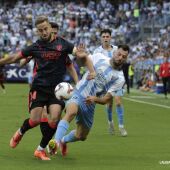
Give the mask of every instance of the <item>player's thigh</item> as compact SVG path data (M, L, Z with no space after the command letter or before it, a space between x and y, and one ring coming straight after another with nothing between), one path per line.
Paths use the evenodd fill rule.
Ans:
M85 140L87 137L90 131L90 129L86 127L82 124L81 123L77 123L76 136L78 139Z
M30 114L30 118L35 121L38 121L39 122L41 118L43 107L34 107L36 108L31 109Z
M122 103L122 101L121 96L116 96L114 97L115 101L116 106L117 105L121 105Z
M51 121L56 121L60 120L62 110L62 106L58 104L51 104L48 108L48 113L49 111Z
M62 118L65 120L69 122L71 122L76 115L77 115L78 111L78 105L76 103L72 102L70 103L68 103L66 107L66 113L64 117Z

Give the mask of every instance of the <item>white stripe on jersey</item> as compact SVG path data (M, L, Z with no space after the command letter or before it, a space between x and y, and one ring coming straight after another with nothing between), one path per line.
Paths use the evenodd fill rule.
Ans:
M102 54L101 53L97 53L89 56L91 59L96 72L96 76L95 79L91 80L87 80L87 77L89 72L86 72L83 77L76 86L76 90L78 90L78 92L82 97L93 96L98 96L106 94L108 92L112 94L114 97L115 92L119 90L123 87L125 80L124 81L124 76L122 71L114 70L110 64L110 59Z
M107 57L111 58L113 54L114 51L118 49L118 47L113 45L111 45L112 47L112 49L108 51L109 50L105 50L102 46L100 46L97 48L95 50L93 54L100 53L101 53Z

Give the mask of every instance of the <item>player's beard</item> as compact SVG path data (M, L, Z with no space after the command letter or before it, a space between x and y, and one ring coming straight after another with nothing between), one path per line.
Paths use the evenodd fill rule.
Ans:
M49 37L46 39L41 37L41 40L47 42L51 41L52 35L52 33L50 33Z
M118 70L122 70L123 63L118 63L113 59L115 58L111 58L110 61L110 63L113 69Z

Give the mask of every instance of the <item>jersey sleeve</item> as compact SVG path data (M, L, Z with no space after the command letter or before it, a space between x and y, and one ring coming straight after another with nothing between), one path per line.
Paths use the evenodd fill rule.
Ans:
M28 57L33 56L33 46L31 46L33 45L29 46L21 50L21 54L23 58L27 58Z
M66 65L67 67L72 63L74 62L69 58L71 57L67 56L66 61Z
M95 65L99 60L104 59L104 60L107 59L104 55L100 53L98 53L91 55L90 53L89 57L92 61L93 65Z
M66 42L66 46L67 52L68 54L72 54L74 46L73 44L67 41Z

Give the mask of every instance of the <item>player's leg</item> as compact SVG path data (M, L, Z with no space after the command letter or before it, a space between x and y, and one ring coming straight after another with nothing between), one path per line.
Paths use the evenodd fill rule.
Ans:
M167 78L165 78L163 77L162 79L164 92L165 98L167 98Z
M49 150L50 153L53 154L56 152L57 148L61 146L62 147L61 141L63 137L64 137L67 132L69 128L69 124L73 119L76 115L78 111L78 105L75 103L69 103L67 104L66 113L62 120L61 119L58 125L54 140L52 140L50 141L48 146ZM72 133L74 133L73 131Z
M49 110L50 115L48 119L48 122L44 122L44 124L41 124L41 128L42 136L43 136L39 146L38 149L45 149L48 143L52 138L56 131L58 122L59 122L61 116L61 112L62 108L61 106L57 104L52 104L54 105L50 105L48 110Z
M46 132L46 127L48 124L48 118L47 109L45 105L42 112L42 113L40 125L40 129L42 134L44 133L45 130ZM43 140L43 134L42 137L41 141ZM40 143L41 143L41 142L40 142Z
M57 143L61 143L60 142L63 137L67 132L69 128L69 124L74 118L78 112L78 105L75 103L70 103L67 105L66 112L66 113L62 120L59 122L57 130L55 135L55 139Z
M117 113L118 119L119 129L121 136L127 136L127 133L124 127L124 110L123 105L121 100L121 96L115 96L116 111Z
M13 136L10 141L10 146L13 148L15 148L18 144L22 138L26 131L28 131L28 130L33 128L37 126L40 122L41 117L42 107L37 107L33 109L32 109L30 113L30 118L24 120L24 121L21 127L17 130Z
M110 99L110 102L106 105L106 109L108 121L109 129L108 129L110 134L113 135L114 133L114 128L113 115L112 109L113 105L113 97L111 101Z
M87 137L87 136L89 133L90 129L83 125L84 124L78 123L77 124L77 128L74 130L73 130L68 134L63 137L60 143L60 149L63 156L66 156L68 151L67 148L67 143L79 141L85 141Z
M29 106L30 114L30 118L26 119L23 123L21 127L17 130L13 136L10 141L10 146L13 148L15 148L23 136L26 131L35 127L40 124L41 116L43 107L42 96L41 92L40 91L36 91L36 89L31 89L29 95Z
M68 134L63 137L61 141L63 142L61 143L68 143L78 141L85 141L88 134L90 130L91 129L89 129L82 124L81 123L77 123L77 128L74 130L73 130Z
M47 145L52 138L56 131L57 125L60 119L61 115L62 106L58 104L53 104L49 106L48 109L50 116L48 118L48 122L44 122L44 124L41 124L42 139L41 140L40 145L39 145L34 153L34 155L40 159L45 160L50 160L46 155L44 159L44 155L40 154L36 154L36 153L45 152L45 149Z

